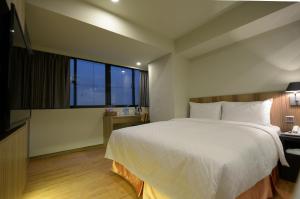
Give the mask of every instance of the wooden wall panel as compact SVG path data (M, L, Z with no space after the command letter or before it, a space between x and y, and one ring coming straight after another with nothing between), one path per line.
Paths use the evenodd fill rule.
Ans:
M28 151L28 126L26 125L17 130L12 134L0 142L0 199L20 199L24 190L26 182L27 171Z
M286 131L291 130L292 126L291 124L286 124L285 121L285 116L291 115L295 116L295 124L299 125L300 123L300 106L290 106L289 103L289 94L288 94L284 92L266 92L264 93L259 93L247 94L235 95L217 96L209 97L191 98L190 100L191 102L202 103L217 102L222 101L241 102L258 101L262 101L268 99L273 98L273 103L271 113L271 122L272 124L280 127L282 131Z

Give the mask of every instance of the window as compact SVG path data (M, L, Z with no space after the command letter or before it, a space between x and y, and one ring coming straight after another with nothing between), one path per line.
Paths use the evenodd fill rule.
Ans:
M133 95L132 87L133 89L132 74L133 70L132 69L124 68L113 66L111 66L111 105L133 105Z
M105 97L105 88L106 90L105 83L105 64L98 63L84 60L77 59L71 62L71 72L73 67L74 68L71 74L72 79L73 79L73 83L71 87L71 93L70 91L71 99L71 106L103 106L106 104ZM73 72L73 77L72 76ZM72 98L73 95L73 100Z
M70 89L70 103L71 107L93 107L116 106L138 106L140 103L140 82L141 74L140 70L124 67L83 60L74 58L70 60L70 78L71 82Z

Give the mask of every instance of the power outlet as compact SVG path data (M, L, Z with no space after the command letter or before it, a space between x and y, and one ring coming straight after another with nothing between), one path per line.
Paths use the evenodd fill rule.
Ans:
M285 123L289 124L293 124L295 121L295 117L293 116L285 116Z

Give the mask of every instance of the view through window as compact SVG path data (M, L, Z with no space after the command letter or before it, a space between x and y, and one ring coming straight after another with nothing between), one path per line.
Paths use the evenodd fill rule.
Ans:
M114 106L138 106L140 101L140 78L141 74L140 70L136 69L101 63L74 58L70 60L70 78L71 82L70 89L70 107L91 107Z

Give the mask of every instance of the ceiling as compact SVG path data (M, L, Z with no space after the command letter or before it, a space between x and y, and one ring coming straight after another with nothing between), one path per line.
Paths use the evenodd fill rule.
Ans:
M114 4L109 0L83 0L86 2L117 15L147 29L161 34L172 39L176 39L191 31L207 22L238 4L237 2L205 0L163 0L120 0L119 3Z
M33 49L86 59L92 60L124 66L135 66L135 62L147 63L155 59L166 52L149 45L136 41L97 27L69 17L64 16L30 4L27 4L27 8L26 17L28 29Z
M142 62L142 67L146 68L148 63L160 57L170 53L176 53L190 60L194 59L207 53L232 44L300 20L300 3L266 2L236 2L205 0L122 0L118 3L113 3L109 0L27 0L26 9L26 21L34 49L87 59L126 66L135 66L137 62Z

